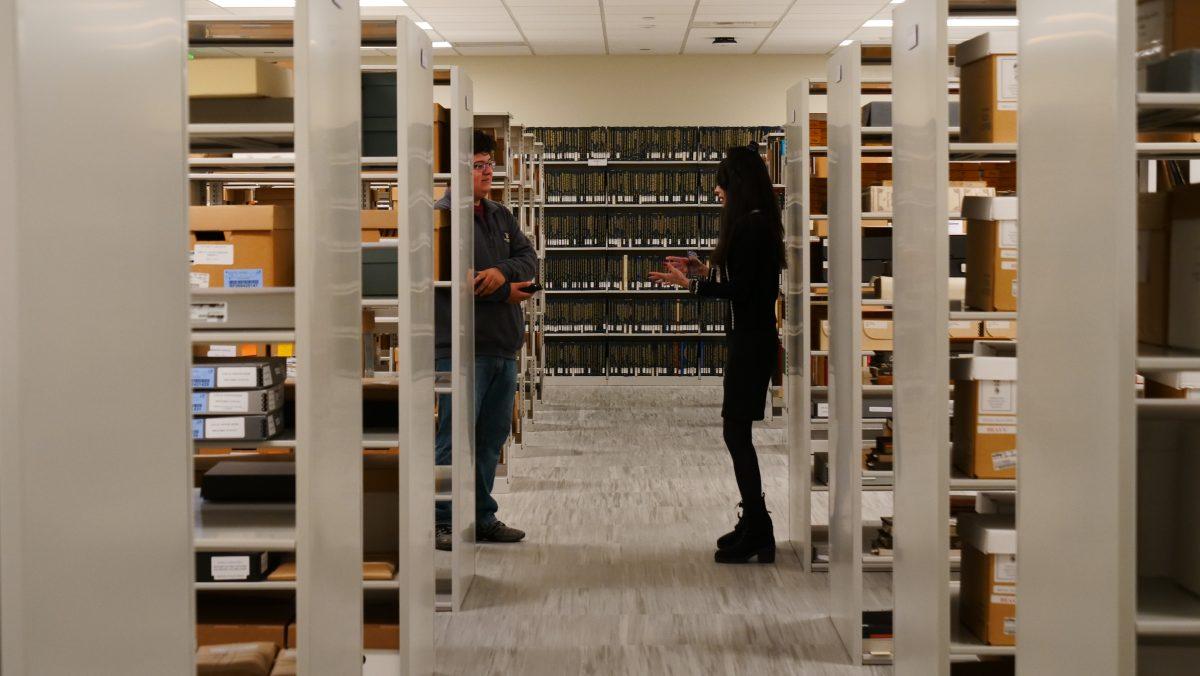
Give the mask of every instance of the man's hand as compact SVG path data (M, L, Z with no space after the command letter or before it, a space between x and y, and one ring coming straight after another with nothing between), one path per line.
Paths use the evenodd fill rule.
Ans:
M493 293L508 281L497 267L492 267L477 273L474 279L474 287L475 295L480 297L487 296Z
M523 282L515 282L510 285L509 295L506 301L510 304L519 304L532 297L534 293L529 293L523 290L534 282L532 280Z

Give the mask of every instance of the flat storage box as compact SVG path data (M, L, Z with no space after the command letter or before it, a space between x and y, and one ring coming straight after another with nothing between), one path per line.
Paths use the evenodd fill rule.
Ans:
M996 189L987 185L985 181L963 181L953 182L947 190L947 204L949 213L956 214L961 212L964 199L971 196L996 196ZM890 181L882 185L870 186L864 190L863 210L870 213L894 213L894 187Z
M983 514L967 513L959 517L957 531L963 541L959 606L960 621L981 640L989 645L1011 646L1016 644L1016 616L1017 572L1015 515L999 513Z
M1017 331L1018 325L1016 321L1008 320L987 320L982 323L982 328L981 337L988 340L1015 340L1018 335Z
M386 239L395 239L398 235L398 211L391 209L387 210L378 209L362 210L360 214L361 240L366 243L376 243Z
M269 556L267 552L196 552L196 582L252 582L265 580L269 571Z
M284 424L282 412L277 411L258 415L230 416L218 416L192 419L193 441L265 441L275 438L283 430Z
M1151 64L1146 69L1146 90L1152 92L1200 92L1200 49L1190 49L1172 55L1163 61Z
M369 581L384 581L394 579L396 571L395 563L383 561L363 561L363 579ZM281 563L270 572L266 579L270 581L296 581L296 565L294 561L286 561Z
M190 280L192 288L228 287L245 288L288 287L293 285L294 213L292 208L284 205L189 206L189 219L191 254Z
M284 387L282 382L273 387L254 390L231 391L227 390L192 392L192 414L197 416L238 414L243 415L268 413L279 410L284 405Z
M254 603L234 602L226 599L212 600L201 598L197 604L197 646L258 642L270 643L280 650L285 647L287 626L296 617L291 601L277 601L258 598Z
M1170 193L1170 225L1169 236L1170 252L1168 292L1169 304L1168 330L1170 346L1200 351L1200 183L1180 188Z
M295 325L295 292L293 287L271 287L267 288L193 288L189 307L189 319L191 328L201 330L260 329L292 329Z
M397 296L398 280L397 258L398 254L398 247L373 247L362 249L362 294L364 298L388 298Z
M258 642L201 646L196 653L196 676L269 676L279 648L274 642Z
M963 216L967 221L967 263L965 300L968 307L985 311L1015 311L1017 307L1018 283L1018 255L1019 235L1017 218L1018 206L1016 197L967 197L964 201Z
M954 320L949 322L949 331L948 336L951 340L960 341L971 341L978 340L982 335L982 322L973 320Z
M226 389L237 390L267 388L284 382L286 378L287 359L283 357L224 358L220 357L194 357L192 369L192 390L221 390Z
M212 58L188 60L188 97L197 98L252 98L261 97L284 98L292 96L291 72L272 63L254 58Z
M1170 221L1168 193L1139 193L1137 235L1138 277L1137 294L1138 310L1138 342L1156 345L1167 345L1170 233Z
M363 649L368 650L399 650L400 646L399 625L399 615L397 606L377 603L366 603L363 609L364 614L363 627ZM297 648L297 625L293 622L287 629L287 648Z
M862 319L862 350L893 351L893 333L894 325L892 319L867 318ZM821 320L818 350L828 350L830 346L830 325L828 320Z
M295 502L295 463L288 461L248 461L228 460L219 462L204 474L201 481L201 498L206 501L251 503L258 502Z
M1139 58L1145 61L1152 62L1164 59L1182 50L1200 48L1200 4L1193 0L1139 0L1137 7L1137 48Z
M1018 80L1017 38L1015 33L988 32L960 44L956 51L956 64L960 69L960 102L961 108L960 141L966 143L1015 143L1017 138Z
M864 127L892 127L892 105L890 101L873 101L863 105L861 111L861 125Z
M1018 421L1017 412L1017 369L1016 348L1014 343L979 341L974 344L974 354L953 359L951 363L951 376L954 382L952 434L952 456L954 466L969 477L987 479L1011 479L1016 477L1017 458L1016 439Z
M280 652L276 659L275 664L269 676L297 676L298 670L297 652L293 649L288 649Z

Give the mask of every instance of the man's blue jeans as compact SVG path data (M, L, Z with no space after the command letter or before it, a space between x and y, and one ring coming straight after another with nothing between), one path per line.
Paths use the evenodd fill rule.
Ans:
M487 529L496 521L497 503L491 495L497 467L503 447L511 432L513 406L517 382L517 363L515 359L477 355L475 362L475 400L476 422L475 436L476 470L476 529ZM435 460L437 465L451 465L452 455L451 394L442 394L438 400L439 416L435 447ZM452 510L449 502L441 501L436 504L436 525L450 525ZM450 359L436 359L437 372L446 372L451 370Z

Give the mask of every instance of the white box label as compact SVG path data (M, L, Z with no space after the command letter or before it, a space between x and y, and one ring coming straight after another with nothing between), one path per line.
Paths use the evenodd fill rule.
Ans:
M996 555L995 559L994 582L1014 584L1017 582L1017 563L1015 555Z
M1000 258L1004 260L1017 260L1019 256L1018 250L1014 248L1009 249L1000 249Z
M962 321L956 320L950 322L950 329L953 331L959 331L970 330L972 327L972 322L968 321Z
M1002 248L1019 248L1019 231L1017 221L1001 221L999 225L999 246Z
M865 329L874 330L882 330L890 328L892 322L877 320L864 320L863 325Z
M227 303L223 302L215 303L192 303L190 306L190 318L192 323L205 323L209 324L218 323L226 323L228 315Z
M247 412L249 405L249 392L211 392L208 398L208 413L243 413Z
M1018 109L1018 56L1000 56L996 58L997 102L997 110L1014 111Z
M1016 617L1010 617L1008 618L1004 618L1002 631L1005 636L1016 636Z
M817 405L817 418L828 418L829 414L829 402L818 402Z
M1000 267L1002 271L1003 270L1014 271L1018 269L1018 261L1001 261Z
M241 417L233 417L229 418L209 418L204 420L205 428L205 439L240 439L245 437L245 418Z
M1017 432L1017 425L1012 425L1003 426L993 425L989 426L985 425L978 425L976 431L977 435L1015 435Z
M1016 605L1016 595L998 594L991 594L991 603L1001 605Z
M948 230L950 235L966 235L965 223L963 220L959 219L949 220L949 225Z
M240 556L227 556L211 557L210 576L215 580L221 581L234 580L247 580L250 576L250 557L246 555Z
M189 282L191 288L210 288L210 275L206 273L189 272Z
M217 388L252 388L258 386L257 371L257 367L251 366L246 367L220 367L217 371Z
M238 348L237 345L210 345L207 354L208 357L237 357Z
M979 397L978 412L982 414L989 413L1001 413L1016 414L1017 410L1016 391L1016 383L1011 381L983 380L979 383L978 393Z
M991 454L992 458L992 464L995 471L1007 470L1016 467L1017 463L1017 454L1016 450L1008 450L1006 451L996 452ZM1014 425L1013 429L1015 434L1016 429Z
M231 244L196 244L194 248L192 260L194 265L212 265L225 266L234 264L234 246Z
M1016 418L1012 416L991 416L981 415L977 417L977 424L982 425L1016 425Z
M868 406L868 412L873 413L892 413L892 407L888 406Z

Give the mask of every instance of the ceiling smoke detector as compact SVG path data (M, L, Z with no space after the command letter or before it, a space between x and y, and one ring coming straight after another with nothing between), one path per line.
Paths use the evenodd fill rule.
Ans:
M714 37L712 40L712 44L737 44L737 40L735 37L723 36L718 37Z

